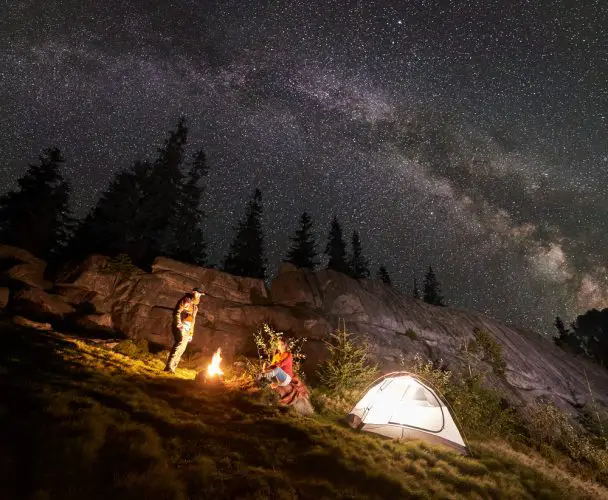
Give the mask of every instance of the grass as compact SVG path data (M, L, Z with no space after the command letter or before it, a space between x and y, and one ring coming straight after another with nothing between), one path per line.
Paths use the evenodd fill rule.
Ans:
M163 359L153 356L138 360L84 341L37 329L4 329L1 333L3 341L0 359L0 498L45 500L146 498L155 499L342 499L452 499L456 498L497 499L608 498L607 491L593 483L583 481L545 462L540 456L526 456L502 443L472 443L475 458L462 456L418 442L400 443L358 432L323 414L304 418L284 409L262 404L255 394L235 383L224 386L200 386L192 380L196 371L181 369L173 376L162 373Z

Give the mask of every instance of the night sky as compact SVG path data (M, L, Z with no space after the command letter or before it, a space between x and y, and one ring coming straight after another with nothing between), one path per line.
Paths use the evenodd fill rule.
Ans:
M414 276L421 282L428 264L433 264L448 304L474 309L508 322L552 333L551 320L558 314L568 320L592 307L608 307L608 4L605 0L566 2L484 0L447 2L413 1L199 1L33 0L5 3L0 9L0 174L9 189L45 146L57 145L67 157L66 176L73 184L75 213L84 215L115 173L142 158L151 158L183 113L190 127L189 156L199 147L207 151L210 170L205 205L212 262L221 261L254 188L259 187L264 195L267 256L273 273L303 210L312 213L323 250L332 215L336 213L348 237L357 228L374 271L383 263L399 288L410 293Z

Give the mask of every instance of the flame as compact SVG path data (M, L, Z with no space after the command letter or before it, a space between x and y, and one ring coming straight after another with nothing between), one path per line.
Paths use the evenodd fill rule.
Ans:
M223 375L223 372L220 366L222 360L221 353L221 348L218 348L214 355L213 355L211 363L207 366L207 377L211 377L219 375Z

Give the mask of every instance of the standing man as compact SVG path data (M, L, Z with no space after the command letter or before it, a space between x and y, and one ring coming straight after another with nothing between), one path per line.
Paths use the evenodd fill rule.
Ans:
M193 339L195 321L201 296L206 294L201 288L194 288L191 293L186 293L177 303L173 315L172 330L175 342L171 351L164 371L174 373L181 358L188 344Z

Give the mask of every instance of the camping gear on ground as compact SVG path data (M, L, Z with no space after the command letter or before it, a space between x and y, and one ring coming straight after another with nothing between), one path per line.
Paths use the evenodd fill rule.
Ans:
M395 439L419 439L434 444L443 444L465 455L469 453L463 438L445 402L432 387L414 374L407 372L395 372L379 378L367 389L361 399L350 412L347 419L351 426L358 429L383 435Z

